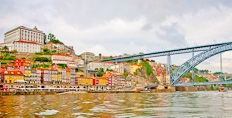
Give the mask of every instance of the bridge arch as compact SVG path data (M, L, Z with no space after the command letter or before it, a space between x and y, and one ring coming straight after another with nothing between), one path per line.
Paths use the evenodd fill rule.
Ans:
M184 63L175 70L170 74L170 85L173 86L177 85L180 82L181 78L182 78L191 70L196 66L205 60L217 54L231 50L232 50L232 44L228 43L230 44L225 44L220 46L211 48L193 57Z

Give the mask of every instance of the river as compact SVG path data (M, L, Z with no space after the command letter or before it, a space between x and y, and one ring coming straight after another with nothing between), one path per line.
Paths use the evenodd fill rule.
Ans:
M26 95L4 96L0 96L0 117L19 118L66 118L87 117L87 118L91 117L99 118L97 117L110 118L112 117L117 118L121 118L136 117L140 118L161 117L221 117L232 117L232 92L219 92L216 91L212 92L184 92L162 93L82 93L68 94L46 95Z

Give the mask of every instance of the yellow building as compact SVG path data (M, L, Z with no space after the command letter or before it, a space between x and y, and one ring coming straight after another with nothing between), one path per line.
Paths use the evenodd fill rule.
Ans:
M52 82L53 84L57 84L58 82L58 71L56 70L51 70L52 72Z
M4 79L4 83L24 83L24 76L22 72L18 70L12 70L10 71L4 71L3 75Z
M79 77L77 78L78 82L78 85L93 85L93 79L89 77Z
M141 68L142 66L139 64L132 64L134 65L130 65L130 73L133 74L135 74L133 73L137 71L136 70Z
M106 77L107 78L106 76L102 76L102 77L97 78L98 82L98 85L107 85Z
M29 82L31 79L31 73L32 75L31 69L27 69L30 67L26 68L25 66L24 74L25 78L24 76L25 81L27 81L27 83L31 83Z
M66 75L67 83L70 83L71 75L71 70L72 69L68 68L66 70Z

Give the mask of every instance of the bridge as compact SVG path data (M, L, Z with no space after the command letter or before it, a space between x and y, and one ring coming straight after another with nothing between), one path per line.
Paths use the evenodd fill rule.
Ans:
M167 56L167 73L170 74L170 85L173 86L188 86L199 85L218 84L225 84L232 83L232 80L217 82L199 82L185 83L181 83L181 79L190 71L196 66L205 60L217 54L220 54L220 63L222 63L222 59L221 53L227 51L232 50L232 42L224 42L226 43L221 43L206 45L190 47L177 49L172 50L160 51L151 53L141 54L129 56L114 58L112 58L101 60L103 62L109 62L107 61L116 62L123 62L132 60L136 60L145 58L158 57L163 56ZM172 72L170 71L171 69L171 55L183 54L186 53L192 53L192 58L188 60L177 68L177 69ZM199 54L195 55L194 56L194 52L200 52ZM222 70L222 64L221 65L221 72Z

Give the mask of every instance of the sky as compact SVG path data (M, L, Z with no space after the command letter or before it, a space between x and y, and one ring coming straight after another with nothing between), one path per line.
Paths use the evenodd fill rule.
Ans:
M66 44L66 45L73 46L77 55L78 55L84 52L92 52L96 55L102 54L107 56L122 55L125 53L130 54L138 54L139 52L148 53L158 51L174 49L202 45L217 43L228 42L232 42L232 4L231 0L0 0L0 43L4 43L4 33L19 26L24 26L32 29L35 26L46 34L52 33L60 40ZM208 69L213 72L220 71L220 59L218 54L197 66L200 69ZM223 72L232 72L232 51L223 52ZM190 54L172 56L172 63L178 65L182 64L192 56ZM153 58L158 62L166 63L167 58L165 57Z

